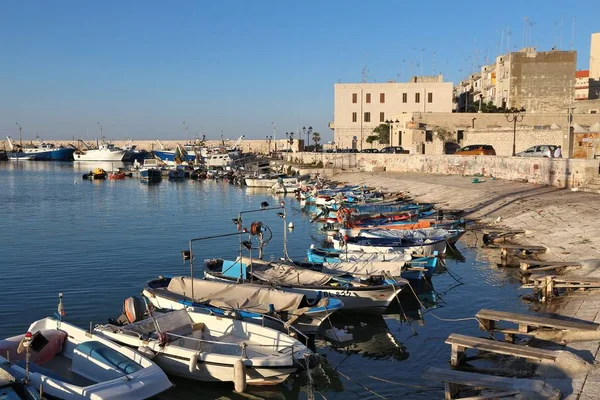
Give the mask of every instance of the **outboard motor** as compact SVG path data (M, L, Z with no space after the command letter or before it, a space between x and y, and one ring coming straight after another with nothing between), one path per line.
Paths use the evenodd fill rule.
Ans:
M109 320L109 323L119 326L125 325L139 321L143 319L145 315L145 306L143 301L139 297L133 296L126 299L123 304L123 308L122 313L117 319L113 319Z

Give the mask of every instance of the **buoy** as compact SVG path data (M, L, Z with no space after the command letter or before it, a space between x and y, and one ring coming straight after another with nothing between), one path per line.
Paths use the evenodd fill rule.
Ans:
M243 360L239 359L234 362L233 380L234 382L234 387L235 391L241 393L245 392L246 386L246 367Z
M290 229L293 229L294 227L293 221L292 223L291 221L288 225L289 230Z

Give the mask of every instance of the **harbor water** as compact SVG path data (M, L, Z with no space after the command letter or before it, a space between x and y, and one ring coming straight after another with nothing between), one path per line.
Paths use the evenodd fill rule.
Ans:
M304 259L308 246L322 243L324 238L293 196L275 196L266 191L234 186L222 181L195 181L171 182L165 179L157 184L147 185L135 178L113 181L83 181L81 176L96 166L54 162L0 162L0 337L22 334L32 321L55 314L59 292L63 294L67 320L82 327L104 322L120 314L123 300L127 297L140 294L144 283L160 275L189 275L189 263L183 261L180 251L188 249L191 238L236 232L233 220L240 211L256 209L265 201L274 206L285 200L293 230L288 232L288 251L292 258ZM246 396L233 393L233 385L196 382L173 378L176 387L161 397L166 399L231 398L307 399L314 394L314 399L383 398L424 399L444 397L441 383L423 380L420 375L430 366L447 367L451 349L444 342L450 333L480 335L474 313L483 308L526 313L529 306L520 299L519 279L514 271L503 269L489 262L473 234L468 234L456 244L460 254L453 254L433 278L434 290L419 299L428 308L424 310L411 294L404 294L398 306L382 317L347 314L336 315L332 322L336 328L353 335L350 342L334 345L320 337L315 340L316 351L321 355L321 365L308 376L304 372L275 387L249 387ZM270 227L274 235L266 249L266 258L282 257L284 222L274 211L243 214L243 225L249 227L253 221L260 221ZM196 264L213 257L234 258L238 253L238 237L230 237L194 243Z

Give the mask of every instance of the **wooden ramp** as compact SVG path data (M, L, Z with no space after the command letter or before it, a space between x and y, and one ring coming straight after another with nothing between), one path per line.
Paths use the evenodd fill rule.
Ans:
M559 319L529 315L520 314L508 312L482 309L475 316L480 322L480 328L489 332L499 332L504 333L506 341L514 342L514 336L518 334L522 335L537 336L540 330L561 331L571 331L575 332L586 331L598 331L600 325L594 323L564 320ZM506 328L498 327L495 323L503 321L518 325L517 328Z
M527 284L522 285L522 288L530 288L541 294L543 301L548 301L559 294L557 289L563 289L569 292L569 291L585 289L596 289L600 288L600 278L586 277L580 277L570 276L570 277L551 275L538 275L529 276Z
M532 393L543 399L559 400L562 397L560 391L541 380L512 378L453 370L431 367L422 375L422 378L444 382L445 399L449 400L457 397L461 389L465 387L489 389L499 391L489 395L481 395L471 399L486 399L499 398L524 393L531 395Z
M574 262L564 261L544 261L532 259L527 259L520 262L520 270L527 273L531 273L539 271L555 270L567 267L579 267L582 265L581 262L573 261Z
M541 360L556 361L559 355L557 351L535 348L482 338L452 333L444 343L451 344L451 366L456 367L460 365L465 358L466 349L475 349L479 351L488 352L541 361Z

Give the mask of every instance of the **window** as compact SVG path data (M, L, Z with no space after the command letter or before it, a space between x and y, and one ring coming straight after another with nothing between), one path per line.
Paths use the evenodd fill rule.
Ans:
M425 141L428 142L433 142L433 131L431 130L426 130L425 133Z
M364 122L370 122L371 120L370 116L370 112L365 112L364 115Z
M380 93L380 102L381 104L385 103L385 93Z
M352 96L352 103L357 103L357 93L353 93Z
M385 121L384 112L380 112L380 122L384 122Z
M352 122L357 122L357 112L353 112L352 115Z
M370 93L366 93L366 103L371 103L371 95Z
M415 93L415 103L420 103L420 93Z
M429 92L431 93L428 93L428 103L432 103L433 101L433 93Z
M407 93L403 93L402 96L402 101L403 103L407 103Z

